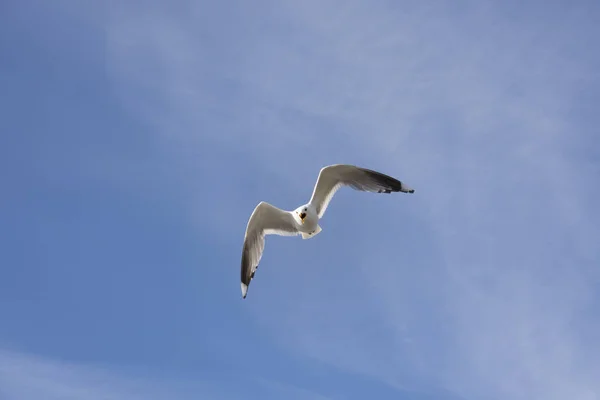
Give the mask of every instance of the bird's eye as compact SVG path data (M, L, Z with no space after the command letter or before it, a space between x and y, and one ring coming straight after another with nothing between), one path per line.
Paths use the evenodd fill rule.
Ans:
M304 211L307 211L307 208L305 208Z

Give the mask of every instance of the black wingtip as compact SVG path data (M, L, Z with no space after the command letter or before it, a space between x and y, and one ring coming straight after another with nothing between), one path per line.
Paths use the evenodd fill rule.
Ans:
M364 168L361 168L361 170L370 176L373 180L377 182L381 185L385 187L385 188L378 191L380 193L385 193L387 194L393 192L398 192L402 191L402 183L398 180L388 175L372 170Z

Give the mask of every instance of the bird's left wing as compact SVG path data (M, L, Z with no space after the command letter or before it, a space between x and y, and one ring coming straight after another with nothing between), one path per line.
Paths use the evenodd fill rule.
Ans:
M346 164L329 165L321 169L314 188L310 203L315 206L319 219L323 216L334 194L343 186L347 186L359 191L382 193L400 192L411 193L415 191L402 182L392 177L379 172L368 169Z
M260 202L255 208L248 222L245 235L242 254L241 267L241 287L243 299L246 297L249 284L253 278L256 270L261 259L265 244L265 235L273 234L283 236L293 236L298 234L295 222L292 214L265 202Z

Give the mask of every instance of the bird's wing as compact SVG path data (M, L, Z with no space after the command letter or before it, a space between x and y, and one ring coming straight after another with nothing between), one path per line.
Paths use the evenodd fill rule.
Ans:
M295 222L291 213L284 211L265 202L261 202L256 207L251 215L247 225L243 247L241 265L241 286L243 299L246 297L249 284L253 278L263 253L265 242L265 235L273 234L284 236L292 236L298 234Z
M403 192L408 193L412 193L415 191L393 177L371 170L351 165L340 164L325 167L321 169L314 188L310 202L316 209L319 219L323 216L334 194L343 186L348 186L356 190L379 193Z

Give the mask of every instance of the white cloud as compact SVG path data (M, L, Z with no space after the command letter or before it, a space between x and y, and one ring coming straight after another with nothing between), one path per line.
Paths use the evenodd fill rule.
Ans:
M305 389L256 376L252 372L244 377L233 377L235 382L206 381L201 379L156 379L163 374L159 371L149 372L146 367L143 373L139 373L140 368L129 368L110 366L97 366L71 362L19 352L0 349L0 395L3 400L139 400L195 399L199 397L212 400L245 398L259 393L267 398L285 398L301 400L326 400L326 397Z
M0 392L5 400L26 400L30 399L59 400L78 399L76 400L165 399L170 398L167 393L160 394L161 388L158 384L142 380L124 379L104 369L92 367L34 356L18 352L0 350Z
M108 24L108 70L125 105L153 124L173 153L189 155L178 146L210 146L242 154L293 192L267 201L303 201L321 165L333 162L363 163L406 180L418 190L413 197L383 198L344 191L335 198L318 240L302 242L301 259L295 262L285 255L298 253L299 244L286 240L270 239L262 263L276 264L288 259L289 265L260 273L251 296L260 311L256 317L285 348L402 386L444 386L468 398L533 399L598 398L598 353L591 338L599 331L598 319L589 310L599 307L594 292L599 276L592 267L598 262L598 214L590 199L599 192L589 186L594 172L570 150L586 146L585 126L570 114L581 89L595 79L589 61L581 56L578 26L586 26L585 10L544 10L542 19L526 9L511 18L509 6L491 2L463 3L463 7L416 3L389 4L308 1L241 5L232 11L195 2L179 14L153 10L120 11ZM227 205L241 210L224 225L244 228L249 210L235 196L254 191L227 184L247 178L267 189L267 185L243 171L230 171L229 180L214 182L235 195ZM307 175L296 173L296 167L308 164ZM315 160L307 160L306 153L315 150ZM556 21L566 22L561 29L554 29ZM359 213L353 200L363 201ZM227 215L216 214L221 224Z

